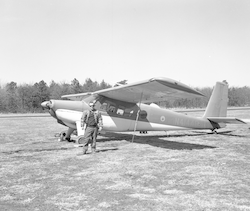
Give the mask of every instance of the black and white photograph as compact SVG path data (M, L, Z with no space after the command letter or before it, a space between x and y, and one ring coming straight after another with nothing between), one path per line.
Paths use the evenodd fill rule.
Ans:
M60 0L0 0L0 211L224 211L250 211L250 17L250 1L245 0Z

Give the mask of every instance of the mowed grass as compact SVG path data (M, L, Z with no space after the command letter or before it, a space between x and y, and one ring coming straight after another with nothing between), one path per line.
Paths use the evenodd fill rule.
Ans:
M45 210L84 210L88 211L119 210L137 211L194 210L250 210L250 132L249 125L230 125L226 128L220 130L221 134L210 134L206 131L149 132L145 134L137 133L132 144L132 133L109 133L99 137L97 145L98 153L85 155L81 155L82 148L75 148L73 143L59 142L55 134L67 128L58 124L52 117L22 118L0 119L0 210L28 210L32 211ZM236 116L250 119L250 111L231 111L228 116Z

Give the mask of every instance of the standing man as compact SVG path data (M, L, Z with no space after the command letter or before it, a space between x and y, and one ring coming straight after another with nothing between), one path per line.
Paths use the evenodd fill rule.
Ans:
M91 146L91 152L94 153L96 152L96 139L98 134L98 130L99 132L102 130L103 124L101 113L97 110L95 108L95 104L94 102L90 102L89 105L90 106L90 110L85 110L81 118L81 126L85 132L83 138L83 154L87 154L86 153L88 149L88 145L90 142Z

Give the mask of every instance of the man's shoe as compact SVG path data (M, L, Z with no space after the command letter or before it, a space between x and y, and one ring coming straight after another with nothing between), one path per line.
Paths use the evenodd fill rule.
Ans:
M95 148L91 148L91 153L94 154L96 153L96 149Z
M72 142L70 138L68 137L66 137L65 140L69 142Z

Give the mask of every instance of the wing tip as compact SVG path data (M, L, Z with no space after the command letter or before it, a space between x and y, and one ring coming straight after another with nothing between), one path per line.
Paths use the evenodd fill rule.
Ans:
M205 97L206 96L202 93L198 91L193 88L192 88L187 85L173 79L162 77L155 77L157 78L153 78L149 80L151 82L156 81L164 85L165 85L176 88L177 85L179 89L186 92L197 95L201 97Z

